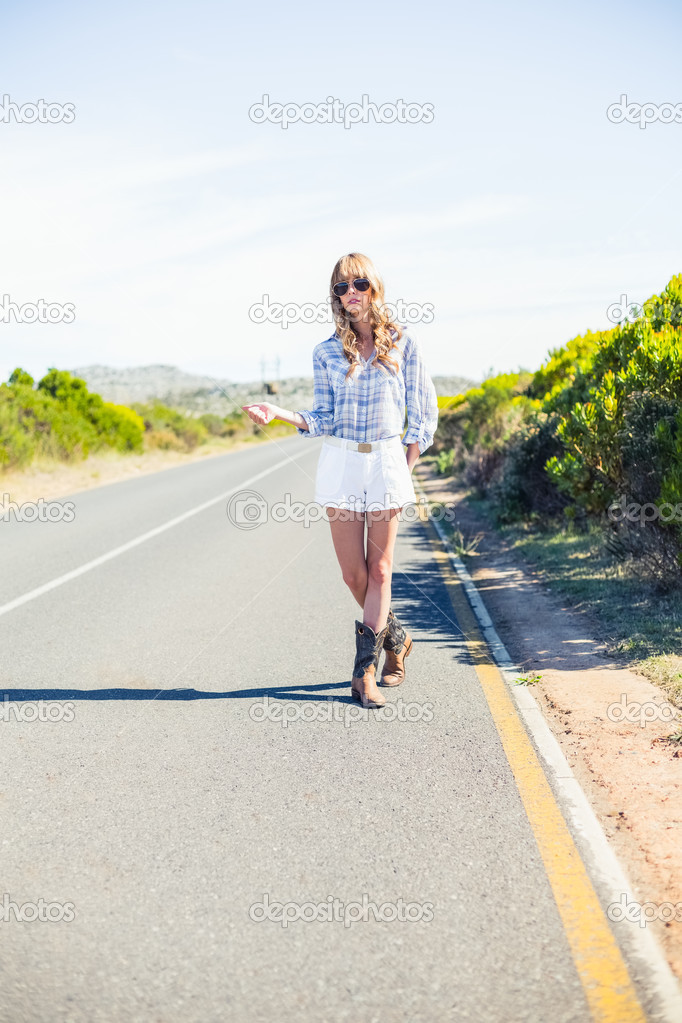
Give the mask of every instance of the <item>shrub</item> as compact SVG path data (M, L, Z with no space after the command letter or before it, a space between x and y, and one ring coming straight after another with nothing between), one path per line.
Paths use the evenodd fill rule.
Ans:
M225 420L216 414L211 413L207 413L200 416L199 421L204 427L209 435L213 436L222 437L227 435L228 426Z
M678 408L682 402L682 350L680 330L665 323L659 332L654 331L649 322L638 321L614 328L596 349L590 372L591 379L586 400L573 403L569 410L563 413L556 429L565 446L565 455L550 458L547 469L557 486L579 503L591 514L600 514L627 485L623 460L623 441L627 436L626 419L641 396L649 395L656 399L675 402ZM647 430L655 434L659 422L651 420L650 404ZM553 399L545 405L554 408L563 404Z
M550 457L557 456L564 450L556 431L559 416L538 411L527 421L521 424L518 433L508 447L499 480L491 489L490 498L494 502L498 521L507 523L526 518L535 518L546 521L562 514L570 504L570 498L561 492L548 475L545 466Z
M589 516L604 524L609 549L620 556L633 558L660 580L668 574L682 579L682 526L674 512L682 506L682 274L672 278L662 293L646 301L634 323L626 320L608 331L587 333L550 352L547 362L535 373L499 374L466 393L462 404L442 411L434 445L441 467L449 465L483 496L491 497L499 520L562 518L586 527ZM638 505L672 506L673 515L667 523L659 514L654 521L614 523L607 510L621 495Z
M134 405L135 409L143 419L149 446L189 452L207 440L208 434L207 428L199 419L193 418L158 402L146 405Z
M121 451L142 450L143 426L142 419L129 409L103 402L100 396L88 392L85 382L64 371L50 370L35 388L32 376L17 367L10 377L9 383L0 385L0 461L4 467L23 467L39 456L66 461L73 461L86 457L89 452L108 446Z

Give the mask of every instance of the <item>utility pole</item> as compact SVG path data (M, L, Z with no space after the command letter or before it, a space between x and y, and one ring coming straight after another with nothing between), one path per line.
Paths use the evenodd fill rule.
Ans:
M277 394L279 390L281 366L279 353L274 360L274 375L269 375L266 373L267 365L265 358L261 356L261 378L262 386L266 394L271 395Z

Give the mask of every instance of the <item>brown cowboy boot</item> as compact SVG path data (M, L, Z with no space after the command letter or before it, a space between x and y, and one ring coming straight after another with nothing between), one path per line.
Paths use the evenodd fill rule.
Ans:
M380 678L376 685L388 687L400 685L405 680L405 666L404 661L411 651L413 644L412 639L389 608L387 624L388 630L383 646L386 655Z
M376 686L376 670L378 663L379 654L388 631L388 624L376 634L371 627L362 622L355 620L356 646L356 655L351 686L351 696L361 702L363 707L379 707L385 704L385 698L378 690Z

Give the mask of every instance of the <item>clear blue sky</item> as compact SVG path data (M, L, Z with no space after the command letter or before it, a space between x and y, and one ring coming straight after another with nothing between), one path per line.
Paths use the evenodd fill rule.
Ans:
M2 4L0 93L20 105L41 100L76 106L72 124L0 123L1 293L20 304L42 300L75 304L74 323L0 324L0 378L20 364L38 377L49 366L176 364L187 370L238 380L258 378L261 358L280 356L282 375L311 374L311 347L332 332L328 324L255 324L248 312L260 300L316 304L324 301L333 264L342 253L356 249L371 256L385 279L388 300L433 305L433 322L414 325L432 374L460 373L479 379L489 371L537 367L551 348L586 330L610 327L606 309L623 295L640 302L682 270L681 123L613 124L605 112L623 94L636 103L682 103L679 45L682 15L678 4L503 2L344 5L190 2L38 3ZM247 113L266 93L274 103L323 103L327 100L431 103L432 123L404 124L256 124Z

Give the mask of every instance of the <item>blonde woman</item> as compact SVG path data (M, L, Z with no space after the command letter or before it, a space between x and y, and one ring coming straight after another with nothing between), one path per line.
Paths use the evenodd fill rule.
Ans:
M431 445L438 420L436 392L417 342L387 316L383 283L370 258L353 252L337 260L329 286L336 329L333 335L313 349L314 399L312 410L292 412L267 402L242 407L255 423L268 424L274 417L294 425L301 436L325 436L316 473L315 501L325 506L342 576L362 610L362 621L355 620L356 653L350 693L366 707L381 707L386 699L376 686L397 686L405 679L405 659L412 649L412 640L390 609L393 555L401 507L416 500L411 474L418 457ZM379 682L375 679L381 648L386 656ZM402 438L406 408L408 427ZM367 527L367 548L365 552L365 523Z

